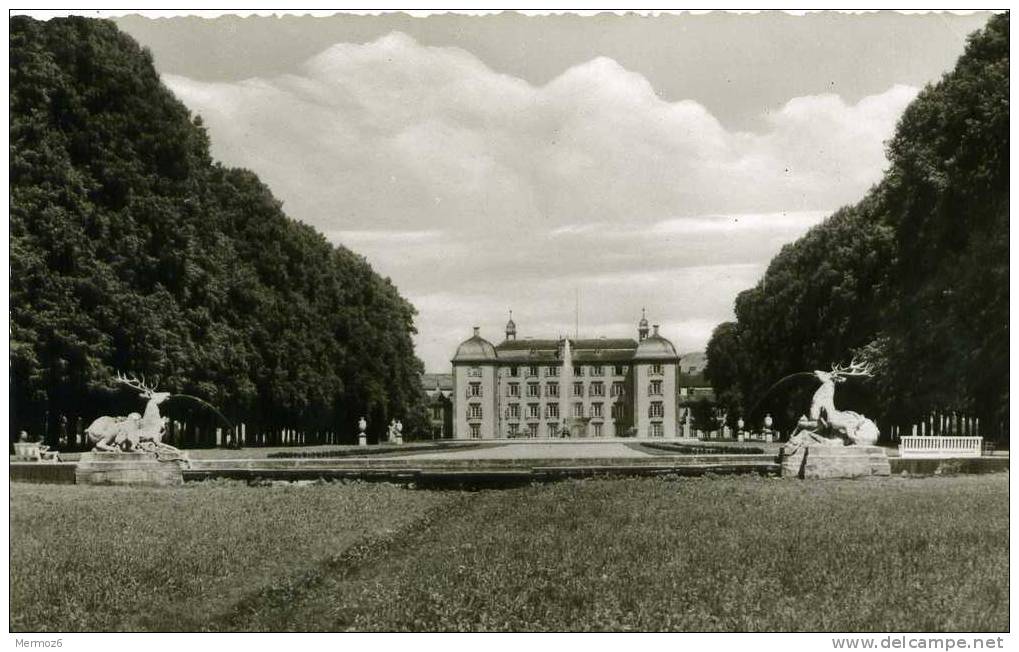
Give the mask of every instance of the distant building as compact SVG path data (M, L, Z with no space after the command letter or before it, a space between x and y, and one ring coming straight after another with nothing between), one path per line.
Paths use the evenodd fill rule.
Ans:
M679 391L680 403L684 405L705 397L714 403L715 397L713 388L704 375L704 370L707 361L706 354L702 352L693 352L680 355Z
M504 341L497 346L484 339L476 326L472 337L461 343L453 357L453 436L458 439L593 437L632 436L674 438L678 433L677 386L680 358L671 342L661 335L657 324L650 330L645 316L638 323L638 339L517 339L517 328L512 319L507 323Z
M713 388L704 375L704 370L707 361L706 354L702 352L693 352L680 355L678 383L678 410L680 414L680 421L686 424L688 415L692 416L690 410L692 406L700 401L707 400L717 410L715 394Z
M427 398L427 408L431 435L432 439L452 438L453 434L453 404L452 400L453 386L453 374L446 374L424 373L421 378L422 388Z

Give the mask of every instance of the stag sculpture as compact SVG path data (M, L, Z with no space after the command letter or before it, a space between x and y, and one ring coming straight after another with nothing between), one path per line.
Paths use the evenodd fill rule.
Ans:
M812 398L808 420L801 421L801 430L808 431L817 423L817 429L829 438L833 438L857 445L875 445L880 432L873 421L856 412L839 410L835 407L834 398L836 384L844 382L850 377L870 377L872 373L871 366L853 360L848 366L833 365L831 371L816 370L812 373L821 383Z
M125 417L102 416L95 420L85 431L95 450L111 452L118 451L140 451L154 453L160 459L183 459L182 453L174 447L161 442L167 419L160 414L159 406L173 395L168 392L158 392L156 386L146 385L144 377L140 379L126 376L117 372L116 381L138 391L147 401L144 411L141 415L133 413Z

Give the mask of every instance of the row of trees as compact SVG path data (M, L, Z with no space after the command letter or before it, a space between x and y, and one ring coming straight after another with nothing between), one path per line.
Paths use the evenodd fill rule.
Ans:
M379 426L399 417L410 430L426 427L419 377L422 367L412 348L414 308L358 254L330 244L316 230L286 217L279 202L253 173L213 163L203 125L161 84L149 54L109 22L75 17L42 22L16 16L10 26L11 432L48 433L50 440L69 419L73 431L99 414L138 410L137 395L119 389L113 380L114 370L143 374L165 390L198 395L250 427L341 430L354 439L356 419L363 414Z
M803 410L812 387L782 391L764 399L771 384L789 373L817 369L858 356L873 363L876 375L867 384L840 390L839 400L878 417L879 423L907 425L931 411L957 411L981 417L987 425L1007 421L1008 388L1009 226L1009 16L995 15L984 29L972 35L954 70L923 90L905 111L887 148L889 166L882 181L859 203L838 211L799 240L781 249L756 287L740 293L735 304L736 321L719 325L709 342L706 374L731 417L755 409L773 411L786 428Z

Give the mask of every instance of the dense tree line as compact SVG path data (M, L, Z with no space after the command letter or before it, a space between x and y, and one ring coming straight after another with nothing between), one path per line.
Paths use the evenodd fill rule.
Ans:
M63 416L72 430L100 414L138 410L138 396L120 390L113 380L115 370L143 374L163 389L197 395L222 408L229 417L272 432L285 428L338 430L353 438L357 418L363 414L379 429L391 418L401 418L409 430L425 427L419 377L422 367L412 348L414 308L358 254L332 245L314 229L286 217L279 202L254 174L213 162L203 124L161 84L149 53L109 22L82 18L39 21L17 16L10 23L10 329L11 431L45 432L54 444Z
M858 205L843 208L778 253L757 286L740 294L735 303L736 321L719 325L709 342L706 373L731 415L766 409L775 412L785 426L803 411L810 388L785 389L759 403L772 384L788 373L824 368L857 355L870 361L876 370L873 380L840 391L840 401L879 417L879 423L906 425L932 411L957 411L981 417L990 427L1007 419L1008 391L1009 16L994 16L985 28L971 36L954 70L923 90L905 111L887 148L889 166L883 178Z

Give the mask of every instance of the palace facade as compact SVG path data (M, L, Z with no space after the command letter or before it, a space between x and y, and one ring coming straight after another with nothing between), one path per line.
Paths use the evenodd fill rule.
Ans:
M461 439L592 437L613 437L626 436L676 438L679 424L677 385L680 358L671 342L660 334L658 324L649 329L646 316L638 324L638 339L517 339L517 328L512 319L507 323L503 342L494 346L474 327L474 335L459 345L452 359L453 438Z

